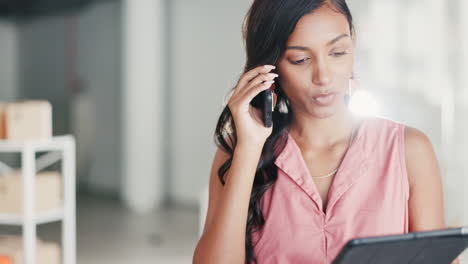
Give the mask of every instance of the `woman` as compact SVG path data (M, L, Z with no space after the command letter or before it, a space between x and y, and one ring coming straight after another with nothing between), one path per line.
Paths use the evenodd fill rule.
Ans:
M441 181L437 160L427 136L417 130L392 121L379 118L358 119L351 114L347 106L353 83L354 32L352 18L345 0L255 0L247 16L244 29L247 57L245 70L218 122L215 137L219 148L215 156L211 172L209 206L204 231L195 251L193 263L331 263L346 242L351 238L432 230L445 227ZM273 127L264 127L261 112L249 104L255 96L268 89L273 90L276 103L273 115Z

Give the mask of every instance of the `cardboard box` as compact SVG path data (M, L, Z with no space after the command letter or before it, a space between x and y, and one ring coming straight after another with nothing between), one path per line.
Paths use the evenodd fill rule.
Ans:
M36 175L35 201L35 208L37 213L53 210L58 208L62 208L62 176L57 172L43 172ZM20 171L15 171L0 175L0 213L21 214L23 209L23 191L22 176Z
M11 259L13 264L24 264L24 255L22 238L18 236L0 236L0 254L7 257ZM36 264L61 264L61 254L59 245L55 243L46 242L39 239L36 242Z
M44 139L52 137L52 107L50 103L46 101L25 101L21 102L7 104L5 108L6 128L6 139L11 140L21 140Z
M9 256L4 255L0 255L0 264L14 264L11 259L12 258L7 257Z
M0 103L0 140L2 140L6 139L6 105L2 103Z

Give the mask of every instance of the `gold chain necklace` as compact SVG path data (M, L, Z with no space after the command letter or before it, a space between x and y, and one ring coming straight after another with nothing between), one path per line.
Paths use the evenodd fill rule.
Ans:
M334 170L328 174L321 176L311 176L312 178L317 179L327 178L333 176L338 170L341 165L342 160L343 162L344 157L346 154L351 144L354 134L354 124L353 122L352 129L348 142L348 145L344 155L338 167Z

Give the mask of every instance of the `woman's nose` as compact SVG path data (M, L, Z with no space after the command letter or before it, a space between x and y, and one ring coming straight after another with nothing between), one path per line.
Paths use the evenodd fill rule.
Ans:
M313 83L318 86L326 86L330 84L332 80L332 73L329 68L329 66L325 58L321 58L316 61L316 64L313 71Z

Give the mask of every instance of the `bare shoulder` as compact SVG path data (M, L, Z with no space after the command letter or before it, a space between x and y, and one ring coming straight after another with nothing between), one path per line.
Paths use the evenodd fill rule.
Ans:
M418 150L424 150L432 149L432 145L427 135L421 131L415 128L406 125L405 130L405 148L410 150L415 148Z
M433 230L445 227L444 207L443 202L442 180L438 162L431 143L427 135L415 128L405 127L405 139L406 165L410 187L409 208L409 229L411 232L416 231L424 231Z
M420 178L424 177L424 175L428 175L424 172L433 172L429 174L434 174L434 172L439 172L438 162L436 156L434 152L433 147L429 138L426 134L419 130L415 128L407 126L405 129L405 156L408 173L409 182L411 186Z

